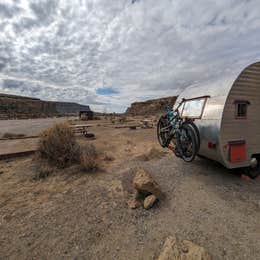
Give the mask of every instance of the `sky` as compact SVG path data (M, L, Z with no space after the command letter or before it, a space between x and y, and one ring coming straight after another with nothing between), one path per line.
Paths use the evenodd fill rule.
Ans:
M132 102L180 94L182 90L188 86L226 77L234 68L247 65L251 62L260 60L260 0L252 0L116 0L0 0L0 92L36 97L47 100L71 101L89 105L94 110L102 112L123 112Z

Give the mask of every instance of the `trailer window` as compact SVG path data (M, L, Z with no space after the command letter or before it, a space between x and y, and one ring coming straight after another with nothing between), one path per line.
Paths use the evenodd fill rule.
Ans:
M198 98L187 100L184 103L184 105L182 111L182 117L195 118L201 118L204 108L206 100L206 98L204 97L202 98Z
M248 104L251 104L247 101L237 101L235 102L236 108L236 118L240 119L241 118L246 118L247 116L247 110Z

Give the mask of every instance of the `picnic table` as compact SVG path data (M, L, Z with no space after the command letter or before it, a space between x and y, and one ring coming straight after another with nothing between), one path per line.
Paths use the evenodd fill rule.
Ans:
M71 125L70 127L73 131L75 133L79 133L85 136L86 137L88 137L88 128L92 126L90 125Z

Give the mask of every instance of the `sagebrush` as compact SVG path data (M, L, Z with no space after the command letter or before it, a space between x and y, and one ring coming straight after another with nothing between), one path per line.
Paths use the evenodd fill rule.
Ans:
M87 171L94 171L98 169L99 168L98 153L95 146L91 144L88 144L81 148L80 162L82 170Z
M80 148L77 142L73 132L68 123L59 123L48 129L42 132L40 136L38 151L41 158L48 160L48 162L58 167L63 168L67 167L71 165L76 162L79 162L80 154Z

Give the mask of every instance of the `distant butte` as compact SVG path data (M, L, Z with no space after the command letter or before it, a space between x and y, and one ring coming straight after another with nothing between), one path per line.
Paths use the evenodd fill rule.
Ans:
M132 103L130 107L126 110L126 114L134 116L136 116L141 115L139 116L148 115L152 115L159 114L165 112L165 107L164 105L166 101L171 107L174 104L177 98L177 96L173 96L169 97L161 98L149 100L142 102L138 102Z
M87 105L82 105L77 103L69 102L46 101L36 98L20 96L0 93L0 119L14 119L18 118L19 119L36 118L52 116L56 116L68 114L73 114L77 113L82 110L86 111L90 111L90 107Z

